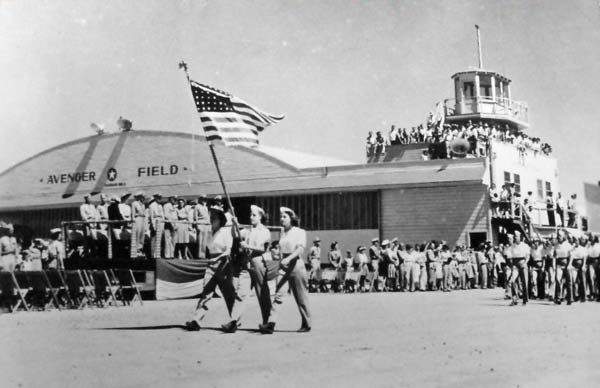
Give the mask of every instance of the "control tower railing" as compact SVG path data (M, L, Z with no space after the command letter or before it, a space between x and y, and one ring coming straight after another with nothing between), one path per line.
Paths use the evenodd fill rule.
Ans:
M458 101L455 99L448 99L444 100L444 110L446 117L478 114L502 116L525 123L528 123L528 107L526 103L513 100L506 98L495 98L482 96L478 98L466 98Z

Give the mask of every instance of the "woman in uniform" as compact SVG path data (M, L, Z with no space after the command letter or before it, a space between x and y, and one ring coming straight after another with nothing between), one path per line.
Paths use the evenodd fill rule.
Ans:
M299 220L294 211L286 207L280 207L280 222L283 229L279 242L281 251L281 257L280 266L285 272L278 284L275 293L283 283L288 282L297 304L301 317L301 326L298 332L307 332L311 330L311 320L308 301L307 278L305 264L302 258L304 252L306 248L306 233L304 229L299 228ZM274 303L271 309L269 318L267 324L263 324L259 326L261 332L267 334L272 334L274 330L276 322L276 315L282 304L282 299L278 303Z
M335 279L332 285L333 292L339 292L343 284L343 270L341 266L342 259L342 255L337 241L331 242L330 250L328 254L328 258L329 262L332 266L335 271Z
M181 221L174 224L174 231L175 257L181 259L188 259L188 255L189 233L188 231L189 227L188 221L190 221L189 216L189 212L185 205L186 205L185 200L180 198L178 201L177 208L175 209L175 213L178 221Z
M210 220L212 233L208 236L206 257L208 258L208 264L204 278L204 288L200 295L196 309L191 320L185 323L186 329L190 331L196 331L200 329L200 323L213 305L213 292L218 285L225 302L229 315L231 315L236 296L232 278L232 273L230 259L231 250L233 242L232 232L230 227L224 227L227 221L223 209L213 205L210 209ZM222 327L229 330L229 332L234 332L237 328L237 323L232 319L236 323L232 325L231 321Z
M367 290L365 284L367 278L369 274L369 258L366 253L367 249L365 246L359 246L357 249L356 260L357 264L357 268L360 273L359 278L359 292L366 292Z

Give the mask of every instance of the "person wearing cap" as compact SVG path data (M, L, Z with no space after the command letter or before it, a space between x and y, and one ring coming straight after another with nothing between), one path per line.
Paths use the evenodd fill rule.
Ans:
M511 299L511 288L510 279L512 275L513 265L512 246L514 243L514 234L507 234L507 243L502 245L502 254L504 258L504 281L505 295L505 299Z
M369 274L369 259L366 253L368 249L364 246L358 246L357 250L355 262L357 263L358 268L360 272L359 283L359 292L366 292L367 290L365 286L366 280Z
M106 194L100 194L100 201L96 206L96 210L100 221L107 221L109 220L108 209L108 198ZM102 233L102 234L106 236L107 224L105 223L100 223L99 228Z
M396 253L392 250L390 241L386 239L381 244L381 257L380 274L383 280L383 291L394 290L394 280L396 276L395 269L396 257L397 259Z
M0 227L0 270L12 272L16 269L17 263L18 246L16 243L16 239L13 238L14 230L12 224L5 224Z
M332 288L334 292L339 292L343 285L343 281L341 275L341 270L342 254L337 241L333 241L330 246L330 250L328 253L328 259L329 263L335 271L335 277L332 283Z
M309 281L309 290L317 292L323 291L324 286L322 280L321 253L320 241L319 237L315 237L313 241L313 245L310 249L308 255L308 262L310 266Z
M546 204L546 208L548 223L549 226L554 226L556 225L555 214L555 208L554 204L553 195L551 191L547 191Z
M399 291L407 291L409 287L410 270L409 268L411 259L407 256L409 255L405 245L401 242L398 246L397 255L399 263Z
M519 231L515 231L514 238L514 242L511 247L512 259L512 263L511 276L509 282L511 286L511 293L512 301L511 305L518 305L519 286L517 282L520 280L521 291L523 306L528 302L529 287L528 289L529 280L528 282L527 263L530 260L531 250L530 246L521 240L521 234Z
M84 202L80 206L80 212L81 220L86 222L85 227L85 233L86 237L95 240L97 236L96 237L97 224L94 223L99 220L99 215L97 211L95 206L91 203L89 194L84 194Z
M435 291L438 289L436 271L436 261L440 264L440 273L441 271L441 264L438 260L438 252L437 245L436 241L432 240L426 244L425 251L426 264L427 272L428 285L427 286L428 290Z
M210 224L209 213L207 203L207 199L206 195L202 194L198 196L198 202L194 208L194 221L196 226L197 236L197 255L199 259L205 259L206 244L208 240L208 236L210 232Z
M141 192L136 192L134 196L134 201L130 204L131 209L132 225L131 244L130 257L133 258L144 257L143 249L144 245L146 220L145 219L146 214L144 202L144 194Z
M190 224L189 213L186 207L186 203L183 198L179 198L176 206L174 209L174 213L176 218L173 223L174 229L173 239L174 249L174 257L180 259L188 259L189 255L188 251L189 237L188 229Z
M155 259L161 258L162 241L164 229L164 213L162 204L160 202L162 197L160 193L155 193L152 198L148 206L148 213L151 244L151 257Z
M577 299L581 302L586 302L586 283L585 279L586 275L585 269L585 265L588 255L588 251L586 247L587 243L587 239L584 234L580 239L575 238L572 251L571 252L571 263L574 270L574 282L572 282L572 287L577 285ZM574 294L573 290L571 294Z
M342 286L342 291L347 293L351 292L355 292L355 286L356 282L354 277L348 276L349 273L353 273L353 264L354 260L352 256L352 252L350 250L346 250L346 256L342 261L340 267L340 278Z
M215 300L212 296L217 286L220 290L230 316L232 312L236 297L234 286L232 280L231 257L231 251L233 243L233 237L231 228L225 226L226 222L226 218L222 209L217 206L211 206L210 210L211 232L207 244L207 251L206 253L208 260L206 271L204 278L204 287L199 297L196 309L191 319L185 323L186 329L190 331L198 331L201 327L201 322L209 311L214 308ZM229 325L233 319L230 322L222 327L224 331L233 332L237 330L237 324Z
M175 226L176 225L174 221L177 221L177 213L175 208L176 200L176 196L170 196L167 201L163 206L163 211L165 220L164 233L164 259L170 259L174 258L175 248L174 242Z
M279 284L287 281L293 294L301 316L301 326L298 332L307 332L311 330L311 318L308 301L308 295L306 273L305 265L302 259L304 251L306 248L306 231L299 227L299 220L296 214L292 209L285 207L280 207L280 222L283 229L279 242L281 250L281 257L280 266L285 272ZM271 309L268 323L259 326L261 332L268 334L273 333L277 319L277 314L281 307L283 300L282 298L278 303L274 303Z
M395 291L399 291L399 271L400 261L398 253L399 243L396 237L391 240L390 247L390 264L388 267L388 271L389 289Z
M543 243L542 255L544 262L544 294L546 298L550 301L554 301L555 283L556 280L555 275L555 266L556 268L554 248L556 244L554 239L550 238Z
M561 230L557 235L557 244L554 249L556 260L556 282L554 296L554 302L557 304L561 304L563 299L564 290L566 287L566 292L567 304L571 304L573 300L572 289L572 279L570 270L571 260L571 252L573 248L567 239L565 232Z
M567 201L567 205L568 225L566 225L570 228L577 228L577 215L578 213L576 201L577 195L573 193Z
M592 237L591 233L589 237L587 266L589 298L592 300L600 301L600 293L598 281L600 280L598 278L600 274L599 272L600 258L600 243L598 235Z
M236 298L231 315L232 320L224 330L232 330L235 325L240 325L245 306L245 302L250 294L251 286L251 279L253 279L256 294L262 316L262 323L266 325L271 304L269 296L268 283L269 278L268 269L272 267L265 262L263 255L267 252L271 238L271 234L269 230L263 223L266 217L266 211L253 203L250 207L250 228L240 230L239 251L232 256L238 259L233 264L233 281L236 294ZM232 220L233 224L238 224L235 216Z
M371 241L371 245L369 248L370 268L371 272L370 277L370 291L378 291L379 275L379 266L381 259L381 251L378 238L373 238Z
M480 243L475 252L475 259L478 270L479 276L479 282L481 289L487 289L488 287L489 274L488 269L489 257L485 251L485 243Z
M530 295L533 299L543 298L544 294L543 285L544 267L543 246L539 240L533 240L531 248L531 251L529 263Z
M60 269L64 269L65 249L62 237L62 232L60 228L54 228L50 230L51 240L50 244L48 246L48 268Z
M452 288L452 255L450 249L448 245L442 242L439 254L439 259L442 264L443 281L442 282L442 290L445 292L451 292Z
M565 201L560 192L558 192L557 195L555 202L554 200L556 207L556 212L560 219L560 223L561 221L560 227L565 227L564 218L567 207L567 205Z

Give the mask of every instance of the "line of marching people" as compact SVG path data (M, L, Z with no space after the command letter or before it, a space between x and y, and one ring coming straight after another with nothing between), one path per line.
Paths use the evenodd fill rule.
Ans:
M460 245L451 249L445 241L436 241L413 245L400 243L397 239L380 241L375 237L369 248L359 246L354 256L349 250L344 257L337 242L332 242L327 256L329 269L325 269L321 259L321 240L316 238L308 253L307 264L309 271L309 288L310 292L444 291L463 289L504 287L507 298L515 305L520 297L525 305L529 299L548 299L558 304L566 300L569 305L575 300L600 300L600 244L596 235L571 236L561 230L555 237L545 241L535 240L527 244L518 231L508 235L508 243L495 246L488 242L473 249Z

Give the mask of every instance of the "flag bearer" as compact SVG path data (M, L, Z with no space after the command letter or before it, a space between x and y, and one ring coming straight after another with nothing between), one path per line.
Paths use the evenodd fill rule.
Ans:
M233 281L231 262L230 258L233 241L231 228L225 226L227 220L222 208L213 205L210 209L210 216L212 233L209 236L207 247L208 264L205 275L204 287L200 295L196 309L190 321L185 323L186 329L190 331L196 331L200 329L202 321L207 313L214 305L213 293L216 287L219 287L227 308L230 317L236 297ZM237 324L233 327L230 331L237 329Z

